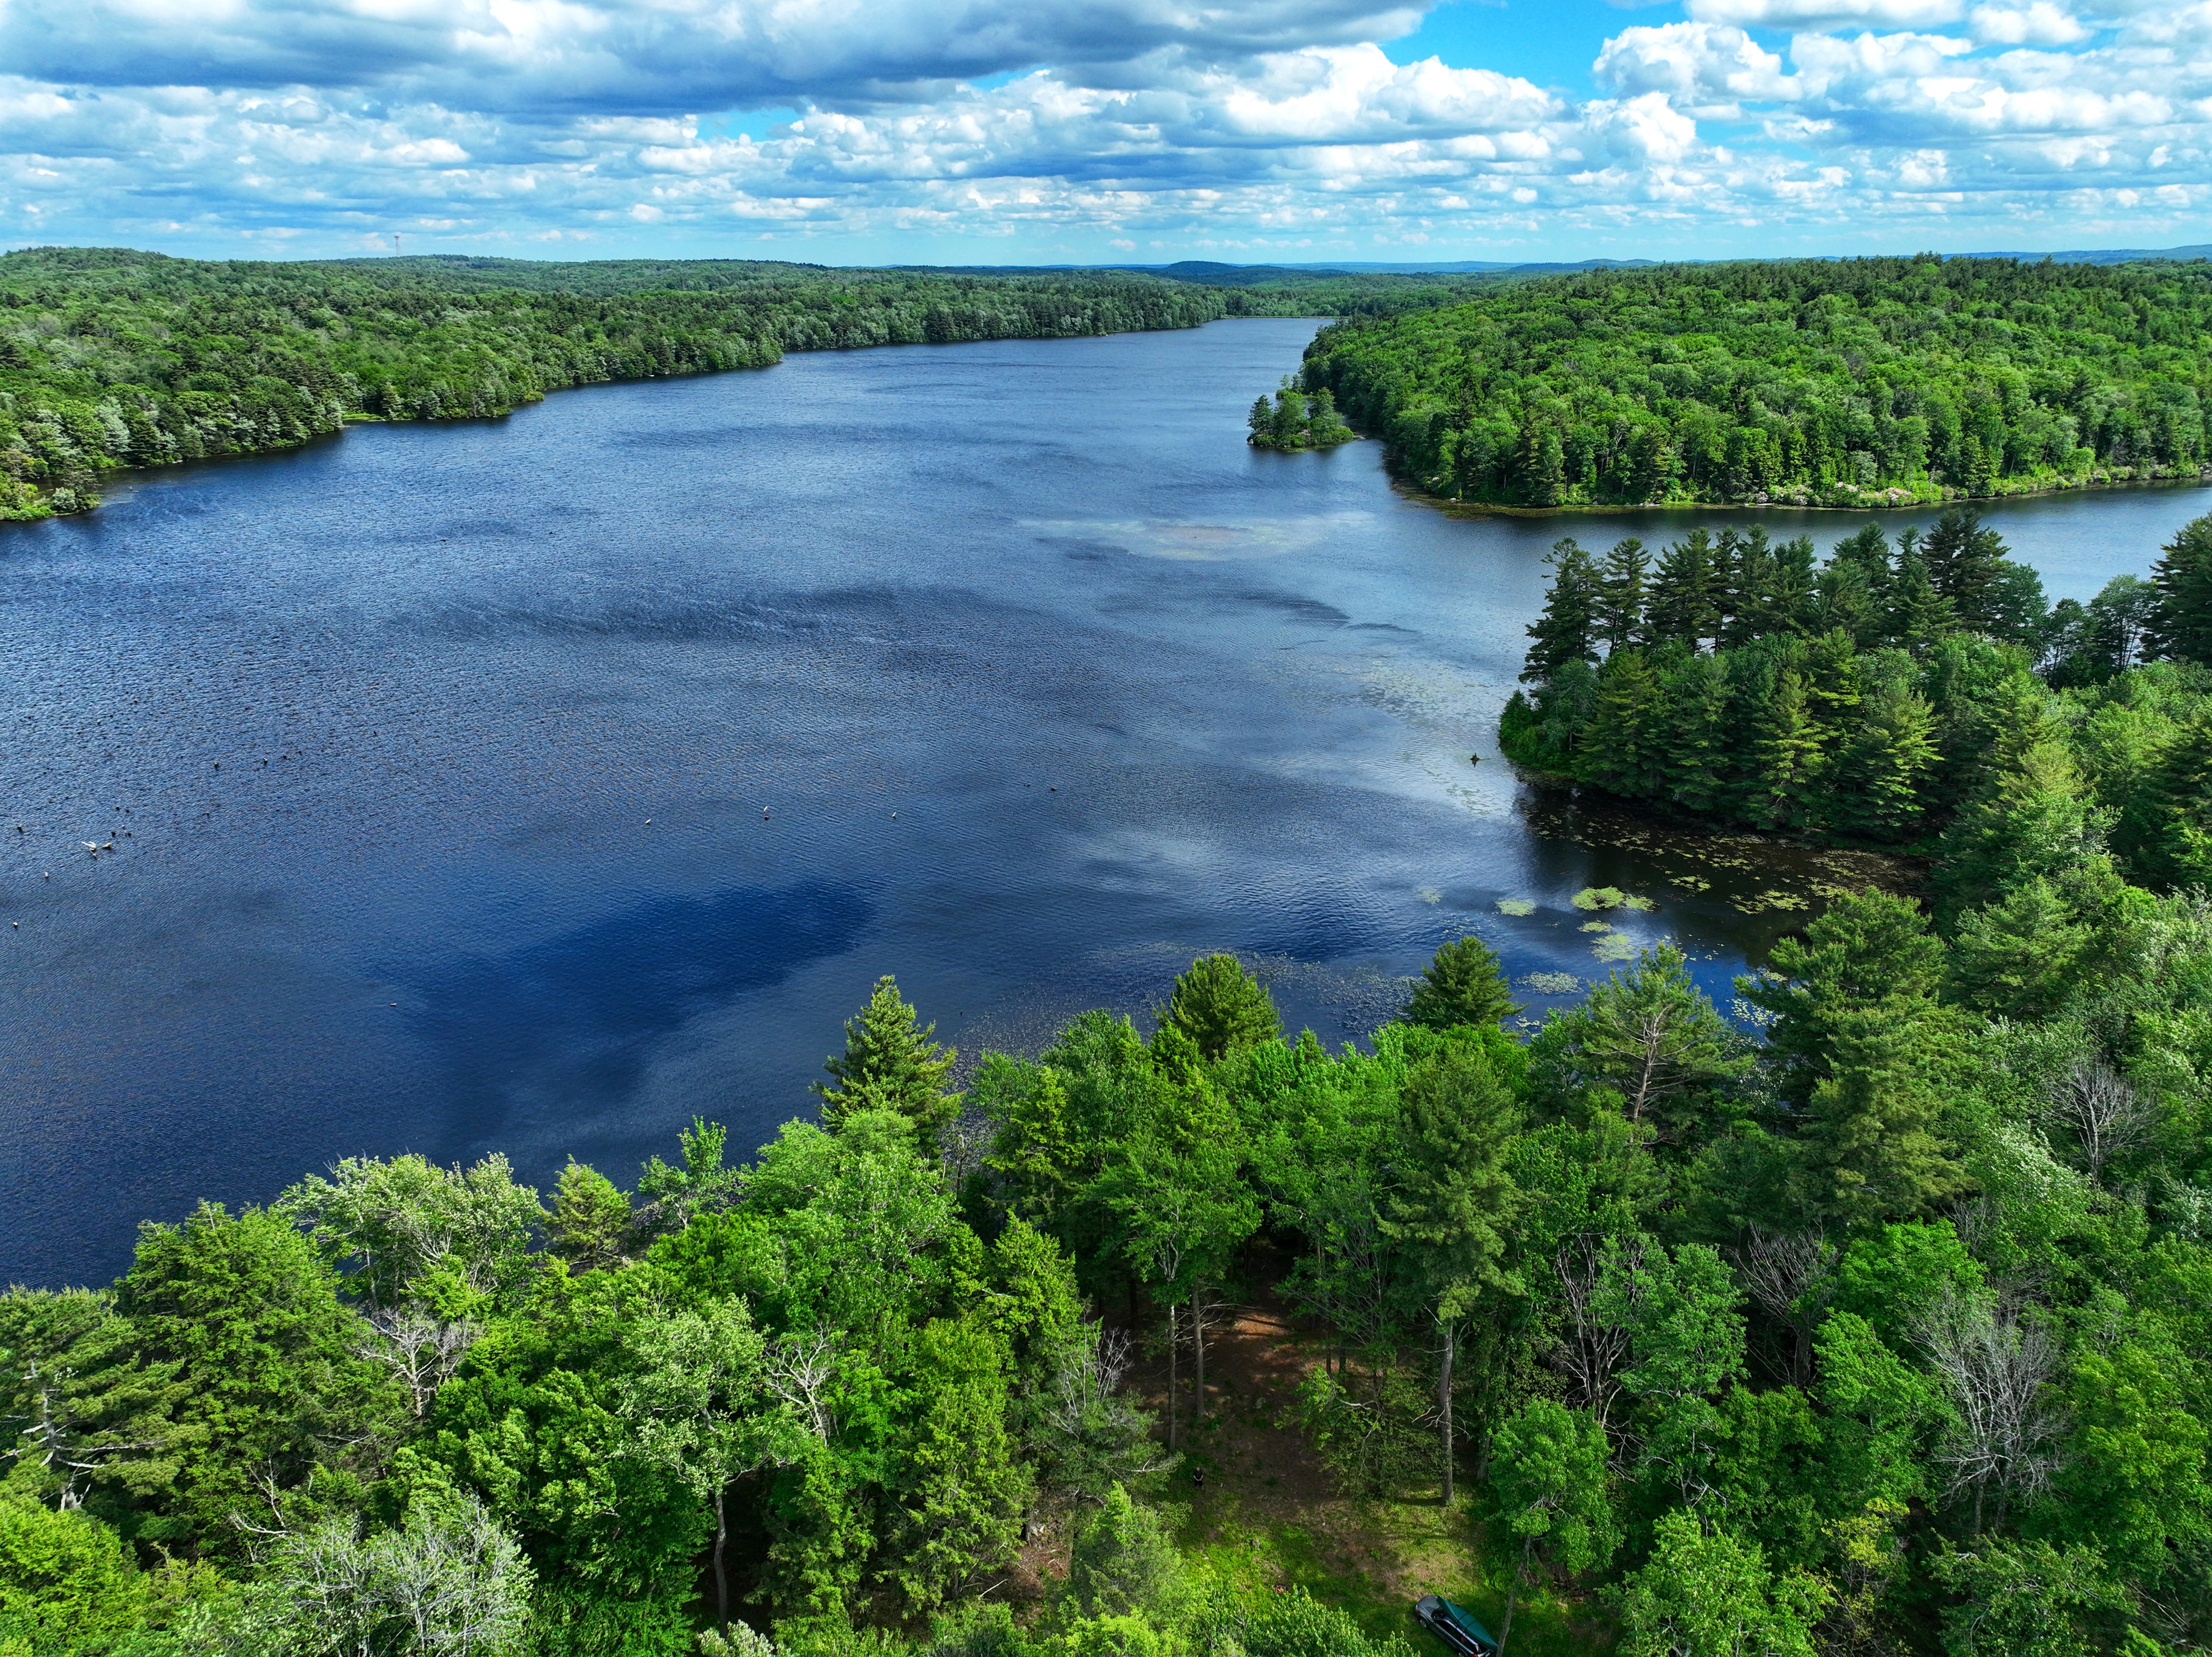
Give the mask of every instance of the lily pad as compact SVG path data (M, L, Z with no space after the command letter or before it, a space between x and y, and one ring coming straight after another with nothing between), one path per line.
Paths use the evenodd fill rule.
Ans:
M1609 909L1620 907L1627 901L1627 895L1619 889L1609 887L1583 888L1571 899L1575 907L1588 911Z
M1559 996L1577 993L1583 987L1583 980L1574 974L1559 972L1540 971L1530 973L1519 980L1522 986L1540 994Z
M1647 913L1655 911L1657 906L1655 901L1646 896L1631 895L1624 898L1624 907L1632 910Z
M1623 934L1613 932L1598 940L1594 952L1599 960L1610 962L1626 962L1636 958L1638 950L1633 940Z
M1424 887L1417 889L1415 895L1425 904L1437 905L1441 903L1443 895L1439 889L1431 887Z
M1536 902L1533 900L1523 898L1504 898L1498 901L1497 907L1501 913L1511 916L1526 916L1534 913L1537 907Z
M1579 930L1587 933L1607 933L1614 930L1610 924L1601 920L1592 920L1582 924Z

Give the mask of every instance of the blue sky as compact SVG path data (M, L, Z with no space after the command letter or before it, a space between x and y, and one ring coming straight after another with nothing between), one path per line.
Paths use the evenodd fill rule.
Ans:
M482 252L526 257L726 256L860 264L1528 259L2173 246L2212 240L2212 0L0 0L0 243L118 243L207 256L309 257L387 250Z

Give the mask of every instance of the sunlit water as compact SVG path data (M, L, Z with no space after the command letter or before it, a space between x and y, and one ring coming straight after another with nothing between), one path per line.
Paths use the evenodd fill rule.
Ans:
M88 519L0 530L0 620L12 693L0 753L0 945L14 956L0 1007L0 1280L102 1280L120 1267L140 1217L177 1217L198 1198L257 1201L343 1155L416 1150L447 1160L502 1149L541 1184L572 1154L626 1179L695 1112L728 1122L744 1147L811 1106L805 1087L876 975L885 971L961 1047L1034 1049L1071 1011L1097 1004L1142 1014L1194 952L1228 947L1260 964L1290 1015L1334 1042L1372 1028L1439 941L1471 928L1496 943L1536 1010L1608 968L1600 951L1674 936L1715 991L1847 869L1733 841L1702 846L1623 818L1559 811L1518 787L1494 745L1554 537L1667 534L1684 516L1455 519L1393 495L1374 444L1304 457L1250 452L1241 439L1249 398L1294 365L1310 323L1243 320L1194 332L798 355L773 371L567 392L498 423L363 428L295 454L150 476ZM1996 515L2060 597L2133 569L2212 497L2171 489L2021 504ZM1656 901L1595 933L1570 896L1608 883ZM1831 541L1856 520L1771 512Z

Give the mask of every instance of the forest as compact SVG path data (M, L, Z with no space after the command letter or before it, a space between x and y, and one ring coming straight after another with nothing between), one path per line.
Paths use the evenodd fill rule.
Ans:
M0 1295L0 1650L13 1657L443 1653L811 1657L1408 1657L1424 1635L1397 1609L1367 1617L1192 1536L1186 1520L1233 1411L1273 1412L1349 1496L1430 1511L1482 1562L1471 1598L1506 1648L1651 1657L2160 1657L2212 1638L2212 932L2206 790L2212 787L2212 517L2179 531L2144 579L2055 610L1965 510L1920 537L1852 534L1819 567L1805 545L1692 531L1650 568L1632 542L1595 561L1565 542L1507 738L1547 769L1689 810L1904 845L1928 859L1927 889L1843 892L1717 1005L1669 941L1626 961L1580 999L1532 1019L1478 932L1445 938L1393 1020L1338 1051L1283 1028L1267 989L1232 956L1200 957L1146 1021L1085 1012L1034 1057L988 1052L963 1068L885 977L826 1063L817 1108L743 1162L703 1119L627 1185L574 1161L541 1195L499 1157L446 1168L415 1156L347 1159L239 1212L210 1203L144 1224L131 1266L111 1286ZM1289 1308L1295 1396L1232 1403L1219 1374L1233 1308L1266 1296ZM1658 698L1722 709L1701 726Z
M1329 391L1354 426L1385 440L1401 472L1424 491L1452 500L1538 508L1578 503L1774 502L1840 507L1897 506L2198 475L2208 459L2205 420L2212 379L2212 264L2150 261L2099 265L1929 257L1654 266L1503 283L1458 302L1381 317L1349 316L1323 330L1308 349L1298 388Z
M1229 313L1221 291L1142 276L1073 271L1029 276L878 270L720 261L617 261L568 264L438 258L289 264L198 262L122 250L36 249L0 256L0 520L39 519L94 506L102 472L293 446L359 419L430 420L498 416L563 386L769 366L788 351L1006 338L1055 337L1196 325ZM1302 314L1304 301L1238 294L1240 311Z

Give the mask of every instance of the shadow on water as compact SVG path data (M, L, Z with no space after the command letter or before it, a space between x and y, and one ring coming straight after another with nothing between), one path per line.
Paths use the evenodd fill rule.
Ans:
M655 1043L702 1011L785 982L806 966L853 950L876 917L876 906L856 889L808 880L781 889L739 887L701 898L662 897L497 955L459 955L432 963L404 957L383 963L385 975L415 995L408 1023L445 1060L471 1144L494 1144L520 1103L589 1118L623 1099L636 1086Z

